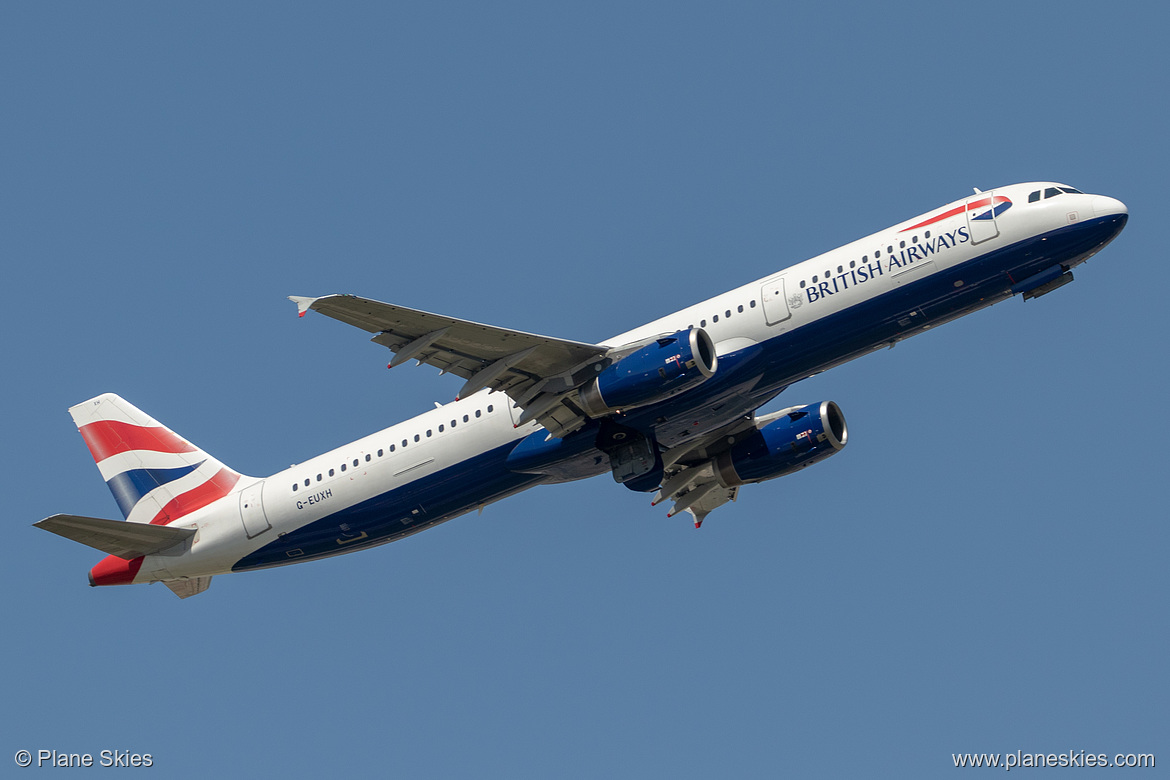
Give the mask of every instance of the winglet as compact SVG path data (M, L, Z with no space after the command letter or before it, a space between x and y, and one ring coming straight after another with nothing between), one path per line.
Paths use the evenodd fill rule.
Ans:
M288 299L296 304L298 309L298 317L304 317L307 311L318 298L298 296L288 296Z

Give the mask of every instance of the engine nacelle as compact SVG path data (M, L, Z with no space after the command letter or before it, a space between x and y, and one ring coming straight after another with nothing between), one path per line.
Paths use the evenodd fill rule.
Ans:
M717 365L714 343L703 329L693 328L659 338L608 367L577 393L576 401L589 416L599 418L621 410L640 407L659 401L702 383L715 373Z
M715 470L720 482L729 487L751 482L758 482L786 475L821 461L841 450L847 442L847 426L841 410L834 402L825 401L788 410L782 416L743 436L728 450L715 458Z

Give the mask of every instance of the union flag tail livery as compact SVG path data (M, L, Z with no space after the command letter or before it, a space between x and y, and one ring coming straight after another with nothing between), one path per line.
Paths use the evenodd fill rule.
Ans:
M90 571L90 585L130 584L140 577L146 556L178 557L190 551L197 530L182 527L187 517L231 495L242 479L253 483L115 394L105 394L74 406L69 411L99 470L127 523L70 515L55 515L35 525L110 554ZM211 576L171 579L165 565L148 568L182 598L206 590Z
M117 395L105 394L72 407L69 411L92 456L126 520L130 522L166 525L228 495L241 479L241 475L184 439Z
M697 528L712 511L736 499L742 486L781 477L827 459L846 447L848 434L843 411L831 400L800 404L763 415L756 411L796 382L1011 297L1038 299L1073 281L1073 269L1100 251L1124 229L1129 213L1121 201L1052 182L1032 182L971 195L596 344L531 334L348 295L292 298L301 317L311 310L373 333L372 341L393 351L388 369L415 360L466 380L452 402L261 479L241 475L115 395L101 395L69 410L126 521L62 514L43 519L37 526L109 553L90 573L91 586L162 582L182 599L204 591L213 575L267 568L348 553L404 538L531 487L610 473L614 481L669 505L668 517L688 512Z

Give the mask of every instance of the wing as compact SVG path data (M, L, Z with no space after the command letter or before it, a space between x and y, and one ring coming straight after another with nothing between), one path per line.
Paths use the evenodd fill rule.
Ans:
M664 474L662 485L652 501L654 506L671 499L674 503L667 516L671 517L685 511L691 514L697 529L710 512L728 502L737 499L739 486L727 486L720 480L714 457L729 448L736 435L755 427L754 415L748 415L736 421L706 434L700 439L671 449L663 454Z
M468 321L350 295L331 295L317 298L290 296L302 317L310 309L375 334L372 340L396 353L387 367L394 367L412 359L440 368L443 373L452 373L467 380L456 397L464 398L486 387L508 394L524 412L521 423L536 419L555 436L563 436L586 422L579 409L564 403L573 391L596 373L595 363L607 364L608 347L532 334Z
M675 502L667 515L671 517L685 511L692 515L695 527L699 528L710 512L728 502L736 500L740 485L727 483L720 471L716 458L731 447L736 438L789 412L785 409L762 416L749 414L684 445L672 448L663 454L664 474L662 485L652 501L653 506L668 500Z

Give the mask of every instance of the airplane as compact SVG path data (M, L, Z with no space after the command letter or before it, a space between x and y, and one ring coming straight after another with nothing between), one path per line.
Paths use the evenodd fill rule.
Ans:
M108 553L88 574L91 586L162 582L182 599L206 591L213 576L321 559L396 541L532 487L611 473L614 481L670 506L667 516L688 513L697 529L712 511L735 499L742 486L794 473L838 453L849 440L843 411L832 400L800 404L762 415L758 410L796 382L1016 295L1027 301L1047 294L1074 280L1072 271L1117 237L1129 219L1123 202L1053 182L1034 182L981 191L596 344L530 334L349 295L289 296L302 317L311 310L364 330L393 353L390 369L413 360L464 379L456 400L262 479L239 473L114 394L99 395L69 410L125 520L56 514L33 525Z

